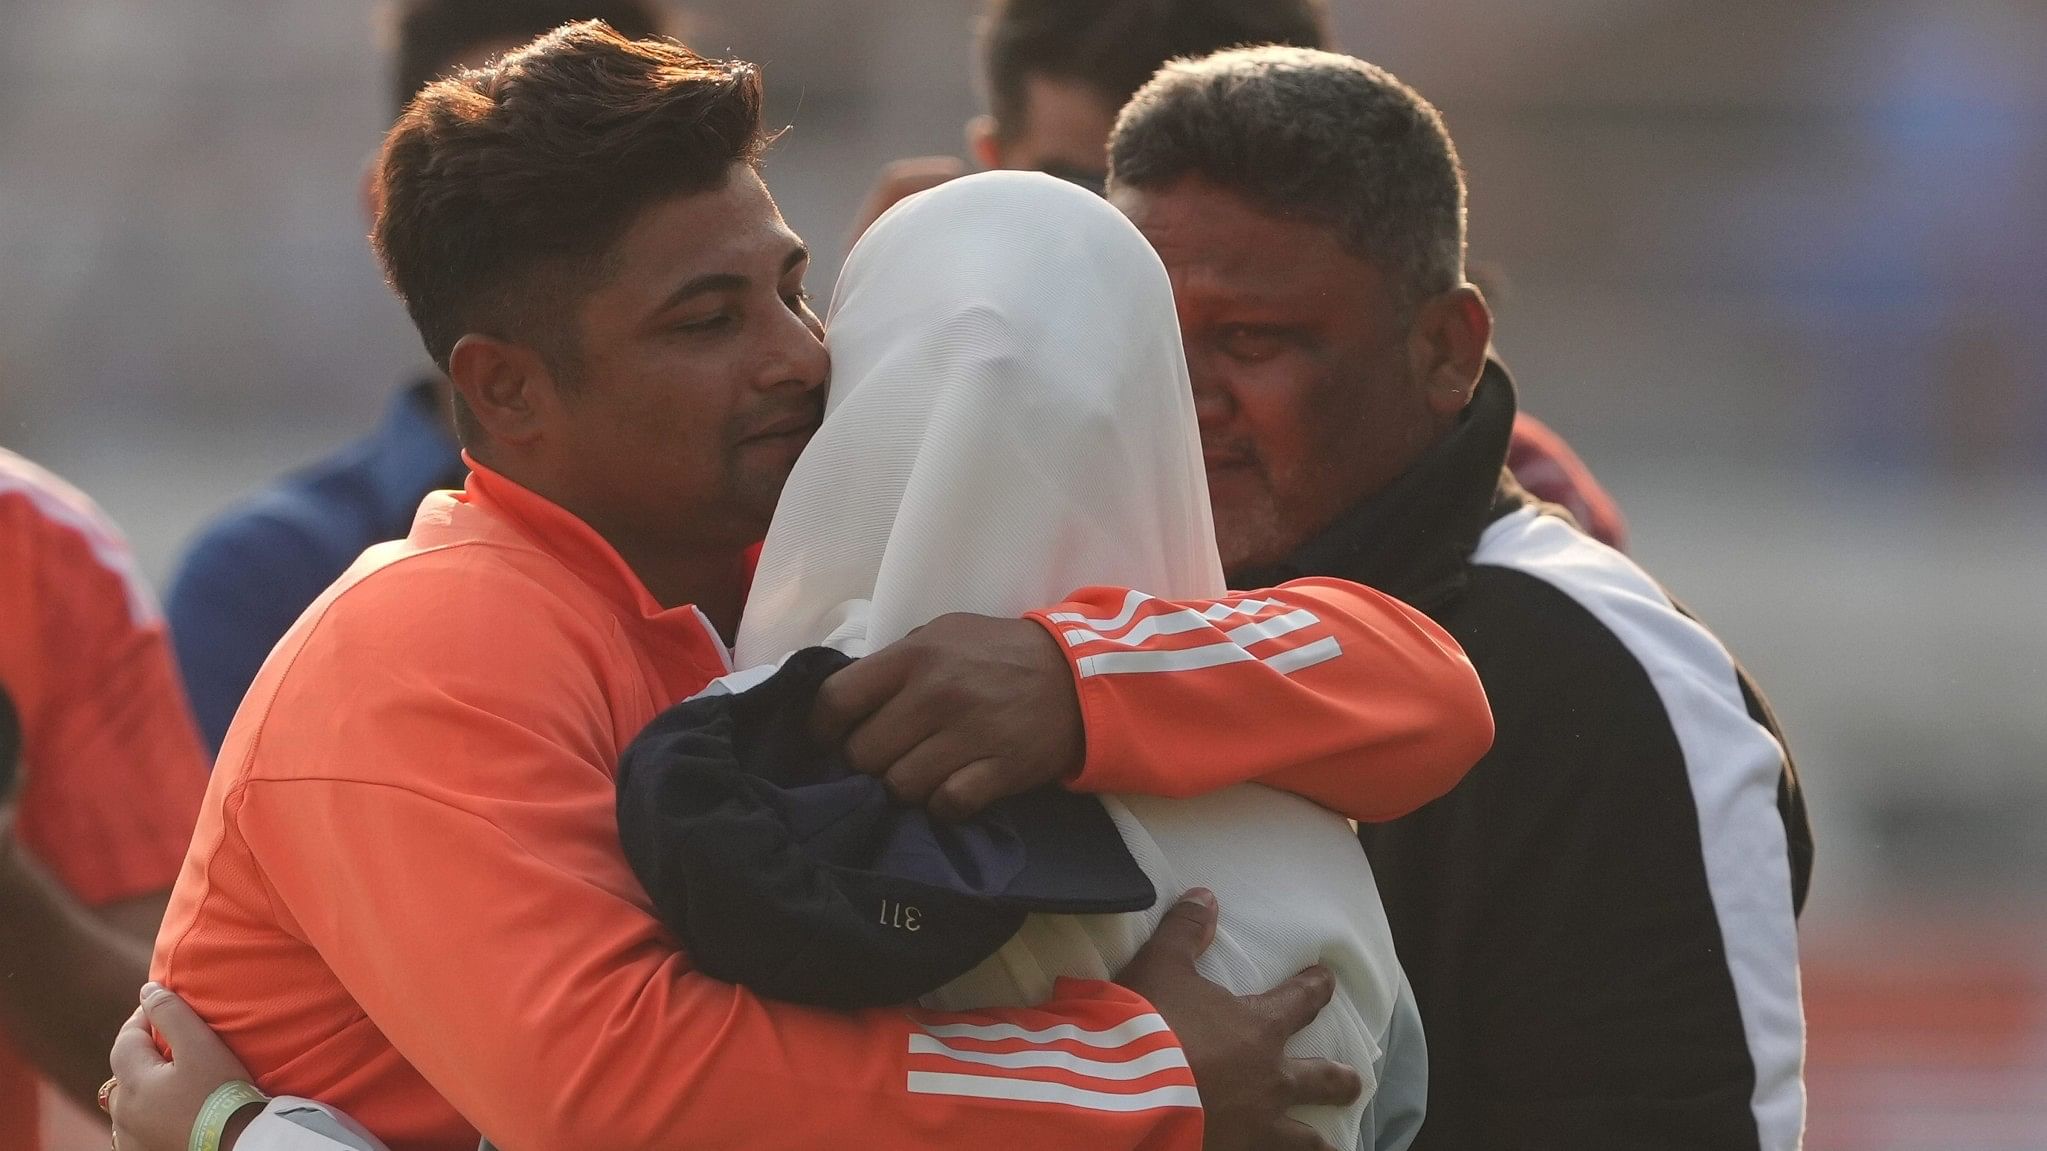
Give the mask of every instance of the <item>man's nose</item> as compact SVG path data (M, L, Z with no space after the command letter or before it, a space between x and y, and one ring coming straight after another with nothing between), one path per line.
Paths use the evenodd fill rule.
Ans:
M773 333L773 350L759 378L761 387L769 389L797 384L807 391L823 387L829 375L829 354L824 343L822 326L792 310L785 310Z

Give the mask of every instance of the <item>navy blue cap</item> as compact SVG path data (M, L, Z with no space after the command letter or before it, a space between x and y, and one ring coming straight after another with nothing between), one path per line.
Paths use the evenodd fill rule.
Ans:
M973 820L949 825L894 800L880 780L853 771L836 749L818 746L807 734L810 713L822 681L852 661L834 650L814 647L794 654L766 681L739 693L702 695L664 711L623 753L618 779L618 817L624 852L662 919L701 972L777 999L840 1008L901 1004L943 986L998 950L1032 912L1084 914L1139 911L1154 905L1157 892L1127 850L1106 809L1097 798L1050 787L997 802Z

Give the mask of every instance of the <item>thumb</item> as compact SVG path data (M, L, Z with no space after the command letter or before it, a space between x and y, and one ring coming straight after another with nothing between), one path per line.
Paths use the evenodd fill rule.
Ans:
M174 1060L180 1063L214 1067L236 1078L247 1079L246 1069L197 1013L178 996L159 985L150 984L145 990L141 1008L149 1023L166 1042Z
M166 1063L151 1037L144 1010L139 1007L117 1033L110 1050L110 1068L117 1080L133 1082Z
M1167 912L1149 940L1143 945L1133 963L1146 958L1175 960L1190 966L1213 942L1218 916L1218 907L1213 893L1202 887L1189 891Z

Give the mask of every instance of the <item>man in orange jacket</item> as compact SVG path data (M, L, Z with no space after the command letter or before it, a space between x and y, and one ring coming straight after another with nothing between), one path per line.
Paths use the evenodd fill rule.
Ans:
M697 974L658 926L617 845L612 778L619 751L655 714L724 673L755 544L820 413L828 360L802 285L807 256L759 180L759 80L751 68L581 24L423 94L389 136L381 165L380 254L433 356L453 380L471 477L464 491L429 497L406 540L372 549L306 613L265 664L229 733L156 956L155 974L216 1026L266 1090L318 1097L348 1110L398 1151L467 1151L481 1129L509 1151L689 1147L954 1147L999 1137L1023 1146L1129 1148L1315 1147L1283 1119L1287 1105L1345 1101L1359 1086L1349 1069L1283 1057L1283 1041L1327 1000L1328 975L1312 970L1267 995L1238 1000L1198 976L1191 962L1213 907L1185 904L1177 931L1110 983L1069 980L1035 1008L951 1014L886 1010L839 1014L769 1002ZM1490 714L1463 653L1419 613L1353 584L1311 581L1214 603L1161 604L1132 589L1094 589L1021 621L949 616L827 680L815 725L903 798L955 818L1031 786L1183 794L1259 778L1358 817L1397 816L1448 790L1491 742ZM986 1059L950 1060L928 1051L933 1034L970 1040Z

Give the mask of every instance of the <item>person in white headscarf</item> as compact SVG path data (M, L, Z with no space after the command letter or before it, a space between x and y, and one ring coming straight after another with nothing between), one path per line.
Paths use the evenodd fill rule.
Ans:
M1137 586L1166 599L1216 599L1224 594L1188 373L1167 272L1136 228L1099 198L1042 174L992 173L961 180L901 203L866 233L845 264L828 323L835 367L825 421L789 478L765 543L735 651L737 667L772 665L796 650L820 644L862 657L948 611L1014 616L1087 585ZM1337 976L1333 1002L1289 1044L1289 1055L1333 1059L1358 1069L1366 1091L1351 1107L1299 1108L1296 1116L1339 1147L1405 1148L1420 1121L1427 1065L1418 1023L1368 865L1348 821L1303 799L1255 784L1187 800L1126 796L1106 800L1126 844L1163 896L1199 886L1215 891L1222 911L1216 941L1199 963L1203 974L1237 994L1257 993L1318 962ZM1152 933L1170 900L1129 915L1034 916L1002 951L929 998L926 1005L951 1010L1042 1002L1059 976L1109 979Z

